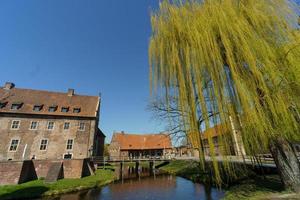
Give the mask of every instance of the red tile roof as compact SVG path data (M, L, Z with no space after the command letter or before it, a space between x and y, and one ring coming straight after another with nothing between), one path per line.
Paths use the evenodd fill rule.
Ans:
M202 139L206 139L210 137L213 137L218 136L224 134L225 131L226 133L226 127L222 125L218 124L219 125L216 125L213 127L207 129L203 132Z
M118 146L119 144L121 150L137 150L158 149L167 149L172 148L172 146L171 139L169 135L160 133L161 134L141 134L143 135L137 134L127 134L120 132L122 133L114 133L112 139L112 143L118 143Z
M201 134L201 138L202 140L215 137L216 136L220 136L228 132L227 128L225 128L227 127L221 124L219 124L212 127L211 127L205 130L201 133L198 134ZM192 135L190 135L190 141L193 147L198 147L200 145L198 140L195 139L194 140Z
M96 96L88 96L73 94L68 96L68 93L54 92L37 90L13 88L7 89L4 87L0 89L0 103L7 103L2 109L0 106L0 113L8 113L31 114L47 115L64 116L91 117L96 117L97 115L99 105L100 97ZM13 110L12 111L11 107L15 103L22 103L21 109ZM42 105L42 109L39 111L34 111L33 109L35 105ZM50 106L57 106L56 112L49 112L48 110ZM61 112L61 107L65 107L69 108L69 112ZM72 112L74 108L80 108L80 112L76 113Z

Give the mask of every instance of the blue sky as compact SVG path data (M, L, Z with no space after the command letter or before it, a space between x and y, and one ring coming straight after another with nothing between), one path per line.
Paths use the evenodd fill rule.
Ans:
M107 136L108 143L114 130L118 131L122 130L135 133L147 133L163 131L163 126L151 118L153 114L145 110L149 100L148 59L148 43L151 31L150 22L150 11L158 7L158 0L111 0L107 1L101 0L28 0L10 1L0 1L0 65L1 69L0 78L1 86L7 81L12 81L20 88L29 88L64 92L69 88L74 88L78 94L97 95L101 92L102 96L100 127Z

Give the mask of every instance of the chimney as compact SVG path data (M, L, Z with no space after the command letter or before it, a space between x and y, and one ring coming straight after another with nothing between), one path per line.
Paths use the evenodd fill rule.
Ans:
M6 82L4 86L4 89L9 90L15 87L15 84L11 82Z
M68 89L68 96L73 96L74 94L74 89Z

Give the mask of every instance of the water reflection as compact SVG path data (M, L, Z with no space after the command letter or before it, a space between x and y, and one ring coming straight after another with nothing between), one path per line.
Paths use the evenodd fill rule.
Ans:
M210 200L219 199L224 196L224 192L218 190L201 184L195 184L185 179L167 174L163 174L156 170L149 170L149 168L142 168L137 169L133 167L124 167L123 170L117 170L120 180L103 188L88 190L70 194L66 194L59 197L44 198L43 200L114 200L160 200L164 199L179 200L185 199L192 200L198 200L205 199Z
M146 167L141 167L125 166L121 171L121 167L117 167L116 171L115 169L116 174L115 174L121 182L128 179L139 179L139 180L144 177L152 177L155 179L157 175L159 175L163 174L163 172L156 169L150 169Z

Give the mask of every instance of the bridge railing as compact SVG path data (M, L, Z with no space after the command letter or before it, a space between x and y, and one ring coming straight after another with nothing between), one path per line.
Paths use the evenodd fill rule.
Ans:
M162 156L138 157L120 156L93 156L95 157L91 157L91 160L95 162L106 162L123 161L141 161L158 160L171 160L171 158L166 156Z
M120 156L98 156L94 157L91 157L91 160L97 163L110 162L124 162L147 161L156 160L154 161L165 160L173 160L171 159L180 160L197 160L200 158L194 157L178 157L160 156L140 157ZM221 161L225 159L228 161L233 162L244 162L249 164L258 165L263 165L268 164L275 165L274 159L271 154L259 154L255 156L248 156L250 155L244 156L226 156L226 158L223 157L225 156L220 156L216 159ZM208 161L212 159L211 157L207 156L206 155L206 160ZM298 154L297 157L300 162L300 154Z

